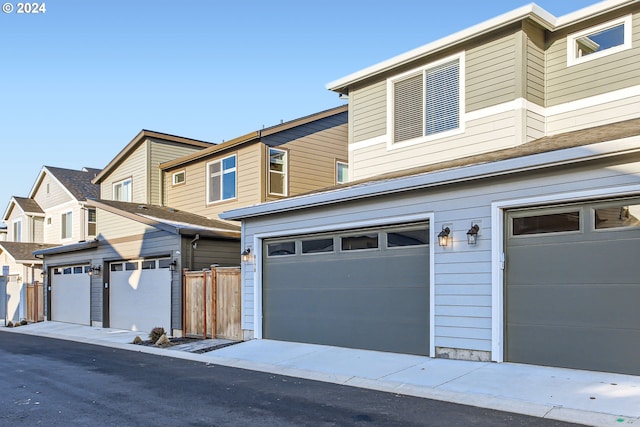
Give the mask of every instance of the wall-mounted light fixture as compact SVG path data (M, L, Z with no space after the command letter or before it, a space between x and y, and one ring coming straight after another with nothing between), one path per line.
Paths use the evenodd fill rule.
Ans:
M99 265L92 265L89 270L88 274L91 276L95 276L94 275L99 277L101 274L101 266Z
M174 259L169 265L170 269L170 271L175 271L177 268L177 260Z
M479 225L477 224L473 224L471 228L467 231L466 236L467 234L467 240L469 245L474 245L477 243L477 239L479 230Z
M253 256L251 252L251 248L246 248L241 254L241 258L242 262L248 263L252 261L253 260Z
M438 245L444 247L448 245L449 238L451 231L449 227L443 227L441 232L438 235Z

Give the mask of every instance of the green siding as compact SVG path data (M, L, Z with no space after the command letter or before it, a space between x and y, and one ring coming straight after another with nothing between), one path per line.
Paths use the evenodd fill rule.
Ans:
M355 90L349 94L350 100L350 110L352 110L353 132L352 142L365 140L386 134L386 80L374 84L358 90Z

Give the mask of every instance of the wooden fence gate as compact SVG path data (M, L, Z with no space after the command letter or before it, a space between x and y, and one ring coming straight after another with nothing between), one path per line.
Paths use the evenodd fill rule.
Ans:
M39 322L44 321L44 301L43 284L36 281L35 283L26 285L27 291L26 320L29 322Z
M183 335L187 336L207 338L221 338L242 341L241 316L241 296L240 283L241 271L240 267L212 267L211 270L195 271L184 270L183 275Z

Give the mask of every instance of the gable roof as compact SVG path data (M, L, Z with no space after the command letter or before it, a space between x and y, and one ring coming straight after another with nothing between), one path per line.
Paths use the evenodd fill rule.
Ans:
M148 138L154 138L181 144L192 147L202 149L208 148L215 144L207 142L158 132L157 132L144 129L135 136L109 163L93 180L93 184L99 184L103 178L113 171L121 162L145 140Z
M15 196L13 196L11 200L13 202L26 214L44 214L44 211L34 199Z
M517 22L529 19L537 23L544 28L551 31L556 31L563 28L626 6L637 2L639 0L607 0L561 17L556 17L534 3L519 8L458 32L361 70L326 84L327 89L341 93L349 93L349 86L390 70L434 54L448 48L461 44Z
M91 183L100 171L100 169L92 168L84 168L81 170L76 170L50 166L44 166L43 171L47 172L56 180L68 191L70 195L78 201L85 201L91 198L95 198L99 197L100 186ZM31 197L35 196L35 187L32 191Z
M240 226L219 220L208 219L202 216L168 207L162 207L153 205L107 200L94 200L94 206L114 214L176 234L187 235L200 234L206 236L235 239L240 237Z
M225 142L191 154L160 164L160 169L164 170L208 157L232 148L236 148L243 145L260 142L261 139L300 126L329 117L343 113L348 111L348 104L333 108L302 117L273 126L252 132Z
M373 177L315 191L289 198L236 209L219 214L221 218L233 220L295 210L310 207L406 191L419 188L426 188L526 171L579 162L615 155L623 155L640 151L640 118L545 137L511 148L384 174ZM601 144L613 144L608 147Z
M57 246L57 245L35 243L13 242L0 242L0 250L4 251L18 263L42 263L41 259L36 258L33 252L39 250L45 249Z

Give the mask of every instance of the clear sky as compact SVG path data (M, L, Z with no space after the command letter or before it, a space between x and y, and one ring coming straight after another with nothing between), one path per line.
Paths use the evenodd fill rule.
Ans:
M12 195L27 197L43 164L73 169L104 167L142 128L212 142L222 142L258 129L343 104L338 95L325 89L328 82L530 3L526 0L456 1L406 0L273 0L51 0L45 2L46 12L37 14L17 14L18 1L0 0L13 6L13 13L0 13L0 204L3 214ZM558 17L598 2L594 0L538 0L537 4Z

